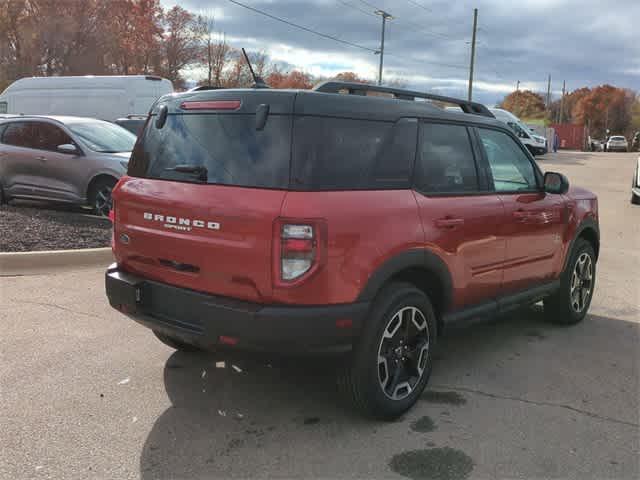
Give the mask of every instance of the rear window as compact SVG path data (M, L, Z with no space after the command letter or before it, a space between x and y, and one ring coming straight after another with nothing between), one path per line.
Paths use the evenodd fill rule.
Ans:
M613 136L612 135L611 140L618 141L624 141L625 139L625 137L619 136Z
M417 119L402 119L395 123L387 122L307 116L295 118L292 175L292 188L301 190L382 189L408 188L415 155L415 149L417 134Z
M207 171L207 183L238 186L270 188L287 188L289 184L289 167L291 140L291 116L270 114L263 130L256 130L256 114L199 114L169 114L162 128L157 128L153 117L134 150L129 166L129 175L149 178L184 181L195 181L194 176L170 170L179 165L206 167Z

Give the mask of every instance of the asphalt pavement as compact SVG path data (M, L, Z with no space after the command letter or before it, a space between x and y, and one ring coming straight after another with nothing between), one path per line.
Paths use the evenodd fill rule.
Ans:
M104 296L103 269L87 269L48 276L0 277L0 478L105 479L302 478L387 478L404 479L513 478L640 479L640 207L630 205L630 185L636 154L561 153L540 158L541 168L566 173L571 181L599 194L602 244L594 299L588 318L578 326L560 327L547 323L541 308L527 309L453 334L440 341L429 388L417 406L395 423L366 421L343 404L335 391L332 363L324 360L248 359L217 355L176 353L156 340L149 331L110 309Z

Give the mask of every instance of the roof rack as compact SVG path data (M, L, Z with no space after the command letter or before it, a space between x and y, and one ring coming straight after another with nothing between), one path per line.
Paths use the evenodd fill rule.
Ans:
M373 92L384 93L393 95L393 98L412 101L419 98L449 103L458 105L464 113L479 115L494 118L494 116L485 105L478 103L455 98L396 88L351 82L331 81L327 81L316 85L312 90L323 93L340 93L346 90L351 95L365 95L369 92Z

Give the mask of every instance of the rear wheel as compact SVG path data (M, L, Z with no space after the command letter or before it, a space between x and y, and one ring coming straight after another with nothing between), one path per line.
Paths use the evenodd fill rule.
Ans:
M595 252L591 243L581 238L576 241L566 270L561 277L561 285L558 291L553 295L544 300L544 307L550 321L554 323L568 325L575 324L583 320L587 313L593 296L595 285L596 265Z
M168 346L176 350L184 352L197 352L201 350L194 345L183 342L173 337L164 334L157 331L153 330L154 335L163 343Z
M357 409L369 416L381 419L391 420L401 415L414 405L426 386L431 372L432 354L436 339L436 317L429 298L421 291L408 283L392 283L379 294L372 307L370 316L367 320L367 325L352 355L351 362L339 376L339 387Z
M115 178L106 178L106 177L97 180L91 187L89 195L89 203L92 208L95 215L107 217L112 207L112 202L111 193L117 181Z

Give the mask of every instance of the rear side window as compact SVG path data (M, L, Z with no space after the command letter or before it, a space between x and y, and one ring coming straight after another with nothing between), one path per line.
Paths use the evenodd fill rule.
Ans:
M463 126L450 124L422 123L421 128L419 147L419 157L416 165L415 178L415 186L420 192L437 194L448 193L467 193L479 191L478 176L475 161L467 128Z
M33 139L31 124L27 122L14 122L7 125L2 136L2 143L9 145L28 148L35 148L34 137Z
M307 116L299 116L294 120L294 135L292 177L292 188L304 190L400 189L408 187L415 154L417 123L416 119L402 119L395 123L374 121Z
M256 114L169 114L162 128L157 128L153 117L135 147L129 165L129 175L149 178L184 181L193 181L193 176L185 175L172 169L179 165L199 166L207 168L207 182L213 184L270 188L287 188L289 183L289 167L291 136L291 116L270 114L263 130L256 130Z

